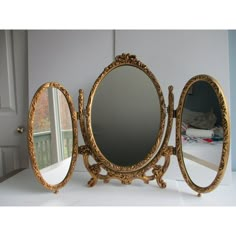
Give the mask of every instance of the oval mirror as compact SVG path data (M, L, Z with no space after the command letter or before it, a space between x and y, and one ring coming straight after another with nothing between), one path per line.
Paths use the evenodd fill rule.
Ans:
M73 107L72 100L67 91L58 83L47 83L42 85L35 94L31 103L29 114L28 145L33 169L36 176L41 183L47 188L56 192L60 188L66 184L74 169L78 151L77 128L77 117Z
M87 109L87 125L90 143L95 155L95 159L100 163L102 162L106 167L118 171L133 171L139 169L152 160L154 154L160 145L161 140L165 123L165 108L164 99L159 85L153 74L149 71L147 67L141 63L135 63L136 58L129 58L129 63L117 61L109 66L107 68L95 82L89 97Z
M178 160L184 179L191 188L199 193L204 193L212 191L220 182L223 177L227 164L229 152L229 116L226 101L222 91L216 80L207 75L199 75L194 77L187 83L182 92L177 111L176 130L176 143Z

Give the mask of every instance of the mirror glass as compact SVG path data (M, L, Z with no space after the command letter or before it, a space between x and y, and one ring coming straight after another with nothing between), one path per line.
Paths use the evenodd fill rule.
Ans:
M184 162L188 173L193 183L202 187L206 187L210 185L216 177L222 156L222 152L224 133L222 125L222 114L218 98L212 86L207 81L196 81L189 89L186 96L182 116L182 146Z
M134 66L126 65L122 65L109 72L100 83L94 95L91 113L91 124L94 138L98 147L105 158L115 165L124 166L132 166L144 160L156 143L159 135L161 114L160 101L156 88L151 80L145 72Z
M41 174L45 181L50 184L53 185L60 183L66 176L68 172L70 165L72 156L73 142L73 135L72 128L71 115L67 101L63 93L58 89L53 87L49 87L44 89L38 98L35 108L34 118L33 125L33 135L34 149L36 161Z

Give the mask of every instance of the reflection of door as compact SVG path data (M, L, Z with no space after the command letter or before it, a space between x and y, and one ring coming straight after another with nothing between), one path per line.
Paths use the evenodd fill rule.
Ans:
M22 168L28 167L27 136L27 126L28 104L27 71L27 36L25 31L8 31L1 30L0 33L0 178L13 171ZM17 127L23 127L23 133L17 132Z

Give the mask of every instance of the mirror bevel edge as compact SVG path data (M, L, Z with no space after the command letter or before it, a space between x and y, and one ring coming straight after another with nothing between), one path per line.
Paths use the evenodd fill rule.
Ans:
M223 177L226 170L227 165L229 156L230 144L230 126L229 111L225 97L222 89L217 80L210 76L205 74L201 74L193 77L188 81L183 89L180 97L178 106L176 112L176 154L181 172L186 182L190 188L199 193L207 193L213 191L220 183ZM218 170L216 176L210 185L206 187L201 187L195 184L191 179L188 173L183 157L182 147L181 132L181 128L183 109L185 102L187 94L191 86L198 81L202 81L206 82L211 85L218 99L222 114L222 125L224 133L222 152L221 159Z
M158 82L153 73L149 70L147 66L137 59L135 55L123 54L116 57L114 62L107 66L94 83L89 95L86 111L87 140L90 148L96 161L101 164L107 171L111 170L117 172L127 173L130 172L134 172L144 168L146 170L152 166L154 161L153 158L157 158L154 155L157 150L161 145L161 143L164 131L166 114L165 113L165 107L164 97L162 91ZM151 80L157 92L157 96L159 97L160 101L160 128L156 142L148 154L143 160L136 164L129 166L119 166L110 162L101 152L98 147L95 140L93 133L91 122L91 113L94 96L98 87L100 83L106 76L110 72L116 68L124 65L128 65L136 67L145 73Z
M78 139L77 114L74 108L71 96L69 94L65 88L60 84L55 82L47 82L39 87L39 88L34 95L34 96L31 102L28 117L28 131L27 135L28 145L28 151L30 156L31 164L32 167L35 175L37 179L45 188L54 192L57 193L59 189L63 187L70 179L72 175L73 171L75 167L78 154ZM34 122L34 118L36 106L40 96L45 89L50 88L48 87L52 87L57 89L60 90L65 97L70 111L72 126L73 139L72 156L71 162L68 171L66 175L60 183L53 185L50 184L45 180L40 172L37 162L34 149L33 128Z

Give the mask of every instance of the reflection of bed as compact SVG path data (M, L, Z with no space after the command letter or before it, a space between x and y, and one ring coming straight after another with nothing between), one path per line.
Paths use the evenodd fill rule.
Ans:
M185 165L189 174L190 172L192 181L202 186L207 186L212 183L212 181L215 177L218 170L221 158L223 141L222 143L222 137L219 136L219 132L220 134L223 129L214 127L212 130L206 130L196 129L196 132L188 132L188 129L194 129L190 126L184 130L182 128L182 144L183 154ZM195 137L202 133L209 133L209 137ZM195 136L188 136L189 133L196 134ZM185 126L185 124L182 125Z
M222 148L222 142L218 142L213 144L207 143L201 143L193 142L191 143L184 143L183 146L183 152L184 162L187 170L193 182L200 186L205 187L211 184L213 180L216 176L221 158Z
M183 114L182 129L182 138L184 157L190 161L198 163L200 165L202 165L215 171L217 171L220 162L222 149L223 130L222 127L217 127L215 126L217 119L215 115L212 110L206 113L193 111L188 109L184 108Z
M219 170L218 169L221 157L222 147L222 142L218 142L213 144L207 143L200 143L194 142L196 143L184 143L183 146L183 156L190 161L192 161L211 169L215 171Z

